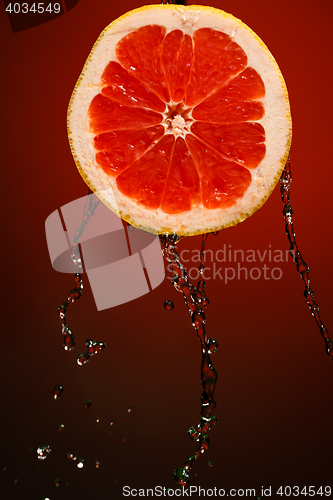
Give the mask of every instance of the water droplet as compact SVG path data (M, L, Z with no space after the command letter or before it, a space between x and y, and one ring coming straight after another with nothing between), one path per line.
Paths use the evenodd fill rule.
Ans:
M131 225L129 223L127 227L130 232L134 231L135 229L136 228Z
M169 311L173 310L174 306L174 303L172 301L168 300L167 299L164 303L164 308Z
M214 465L209 461L208 460L207 464L210 468L211 467Z
M99 423L100 421L100 419L98 417L96 420L96 423Z
M77 364L81 366L88 362L89 358L90 358L90 354L87 352L83 353L81 353L81 354L77 356Z
M14 481L14 484L18 484L19 480L17 477Z
M189 363L191 360L191 358L188 358Z
M81 469L83 468L85 460L84 458L79 458L78 460L77 467Z
M60 478L56 478L54 481L55 486L58 487L59 487L61 483L61 479Z
M54 399L58 399L61 395L63 391L63 386L61 385L56 385L53 390L53 397Z
M111 420L110 423L111 426L115 425L116 421L115 420Z
M50 445L47 444L42 446L37 449L37 453L38 459L43 460L48 457L48 456L51 452L51 448Z
M218 343L214 338L210 338L208 341L207 346L208 344L208 353L211 354L216 352L218 348Z
M189 470L188 470L185 468L176 468L174 471L174 480L179 484L182 486L186 486L188 484L189 480Z
M210 302L208 298L207 297L203 297L205 298L202 298L201 303L204 307L208 307L208 306Z
M86 410L88 408L90 407L92 403L90 399L88 399L84 401L83 406Z
M204 273L205 267L203 263L201 263L199 267L199 273L202 275Z
M77 363L82 366L84 364L88 361L91 356L96 354L104 350L106 346L106 344L102 342L98 342L94 341L91 339L87 339L86 341L86 345L88 350L84 353L78 355L77 359Z
M135 410L134 409L133 407L129 407L127 411L129 412L127 413L131 413Z
M95 463L95 467L98 468L100 467L101 464L102 463L96 460Z
M65 425L64 424L60 424L58 428L58 431L61 431L65 429Z
M72 453L67 453L67 458L71 460L75 460L73 461L77 460L77 457Z

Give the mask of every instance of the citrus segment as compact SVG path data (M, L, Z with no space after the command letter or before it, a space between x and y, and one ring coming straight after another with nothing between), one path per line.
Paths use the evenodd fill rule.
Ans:
M263 103L261 101L265 95L265 88L262 80L256 71L253 68L249 67L230 81L211 96L207 98L193 109L192 117L197 120L209 121L213 121L221 123L231 123L251 121L256 121L263 118L265 111Z
M140 28L121 39L118 43L116 49L116 57L120 64L139 80L152 90L165 102L169 102L170 97L162 64L161 57L162 45L166 32L165 28L161 26L148 25Z
M103 82L102 94L118 102L127 106L142 107L146 107L155 111L161 112L165 111L165 103L160 99L136 78L132 76L118 63L112 60L105 69L102 76L102 84Z
M245 69L247 62L247 56L240 46L236 43L226 34L219 31L208 28L202 28L193 33L194 52L189 83L186 91L184 103L188 106L194 106L200 102L206 97L226 83L230 78Z
M202 142L189 134L186 138L187 144L197 167L201 178L202 202L205 208L209 209L226 208L232 206L238 199L242 197L251 183L251 174L248 169L234 162L227 160L207 146Z
M180 214L189 211L193 207L198 206L201 202L201 191L199 174L191 155L183 138L178 136L176 142L169 169L167 180L165 185L163 198L161 208L166 214Z
M152 144L164 136L164 127L160 125L154 127L150 127L133 133L133 130L123 130L104 133L99 135L94 138L94 146L97 152L96 156L96 161L106 174L114 176L120 173L144 154Z
M167 135L156 144L156 145L146 152L146 154L128 168L116 178L117 185L121 193L133 199L138 203L148 209L157 209L161 203L166 180L169 166L174 146L175 140L172 135Z
M184 34L181 30L173 30L166 35L162 45L162 51L161 58L170 94L171 100L174 102L179 102L183 99L185 90L187 86L190 74L191 65L193 54L193 50L192 39L188 34Z
M90 128L93 133L98 134L114 130L135 129L141 129L161 123L162 119L161 115L155 112L141 108L128 107L111 100L107 97L99 93L93 100L89 108L90 124Z
M147 6L128 13L107 27L95 44L73 93L68 111L68 127L72 151L79 170L89 186L112 210L135 226L152 232L188 235L213 231L239 223L258 209L269 196L279 178L288 155L291 139L291 123L288 96L283 78L275 61L262 41L244 24L230 15L216 9L199 6L170 5Z
M265 156L266 148L264 143L265 139L265 132L261 124L257 123L237 123L225 125L210 123L198 122L192 123L191 132L201 140L215 149L227 160L235 161L244 165L248 168L252 169L258 166Z

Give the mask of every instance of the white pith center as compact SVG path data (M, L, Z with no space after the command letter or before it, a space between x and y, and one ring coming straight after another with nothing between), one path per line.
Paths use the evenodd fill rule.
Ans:
M162 125L164 125L166 134L172 134L176 137L180 136L184 138L186 134L190 132L190 128L193 121L191 116L192 108L187 107L181 103L175 105L167 105L167 110L163 114L163 118Z

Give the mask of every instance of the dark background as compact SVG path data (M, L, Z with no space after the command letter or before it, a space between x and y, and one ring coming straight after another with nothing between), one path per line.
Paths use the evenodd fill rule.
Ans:
M67 141L66 112L71 92L94 41L107 24L130 9L143 5L133 1L80 0L74 8L51 22L13 33L3 4L0 10L1 31L2 103L2 262L1 435L1 489L6 499L121 499L124 484L133 488L161 486L177 487L171 475L197 447L185 431L198 422L200 413L200 347L183 300L166 279L155 291L130 303L98 313L87 281L82 299L68 308L68 321L78 341L73 353L64 352L57 308L72 287L74 277L53 271L48 255L44 225L48 214L88 192L73 162ZM289 486L332 485L332 362L325 352L322 338L303 298L303 285L292 261L282 264L283 277L279 280L235 280L226 284L219 279L207 281L207 294L211 302L206 314L208 336L217 338L220 348L212 358L219 376L215 393L219 423L210 433L211 447L192 468L191 484L209 488L251 488ZM331 0L226 0L208 2L242 19L263 39L280 65L289 89L293 121L292 167L294 176L291 199L298 244L310 268L311 283L326 327L332 329L332 174L332 49L331 26L333 7ZM262 209L242 224L207 239L207 249L217 250L225 244L242 250L288 249L278 187ZM75 357L84 350L87 337L106 342L107 348L80 368ZM37 459L36 448L48 442L53 451L44 462ZM200 236L181 241L179 249L200 249ZM86 459L81 471L66 456L67 451ZM51 398L54 385L63 384L64 392L58 400ZM174 311L167 312L162 305L167 298L175 303ZM82 401L90 397L92 406L85 410ZM60 423L66 425L62 433L57 430ZM62 481L58 488L53 482L57 477ZM102 463L96 470L95 459Z

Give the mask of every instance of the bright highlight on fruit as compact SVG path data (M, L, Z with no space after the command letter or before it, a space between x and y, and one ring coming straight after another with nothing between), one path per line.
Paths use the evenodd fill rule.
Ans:
M73 92L68 111L68 131L72 152L79 171L86 183L109 208L133 226L158 234L191 235L216 231L241 222L263 205L278 181L288 156L291 140L291 120L287 88L277 64L265 45L251 29L231 15L211 7L170 5L151 5L131 11L113 22L103 31L93 47Z

